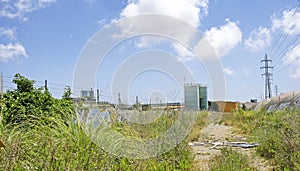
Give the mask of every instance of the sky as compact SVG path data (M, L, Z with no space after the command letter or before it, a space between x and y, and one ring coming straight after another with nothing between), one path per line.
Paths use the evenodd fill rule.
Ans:
M212 47L222 66L222 70L226 83L224 90L226 94L225 99L231 101L239 101L246 102L253 98L260 100L264 98L264 80L261 60L267 55L272 61L272 94L276 95L275 86L277 86L277 94L299 90L300 72L300 17L299 0L254 0L250 1L232 0L112 0L76 0L72 1L62 0L0 0L0 71L4 77L4 86L5 90L13 88L12 77L18 73L36 81L36 87L43 86L44 80L48 80L48 87L55 97L61 97L65 85L72 86L75 68L84 49L95 34L121 19L144 14L159 14L175 18L186 23L202 34ZM96 63L98 69L92 86L73 87L74 95L78 94L80 90L93 88L100 90L100 99L104 101L114 101L119 93L123 102L134 103L137 95L140 102L147 103L150 99L156 103L163 101L174 102L183 100L182 83L199 83L208 87L210 100L216 100L213 89L219 86L213 86L204 61L199 60L193 51L177 41L157 35L142 35L134 37L115 45L100 63ZM159 50L161 54L155 57L147 56L161 65L161 66L145 66L131 78L131 82L126 84L127 92L119 92L119 85L125 83L114 79L123 64L127 64L134 69L144 65L143 60L138 60L139 54L153 49ZM172 59L165 56L171 56L174 60L183 64L192 75L192 79L187 76L179 81L173 77L168 72L158 69L165 63L171 63ZM159 25L155 29L173 31L163 25ZM178 76L183 71L170 64L171 68L175 68ZM147 21L140 23L141 27L148 26ZM105 42L99 48L103 47Z

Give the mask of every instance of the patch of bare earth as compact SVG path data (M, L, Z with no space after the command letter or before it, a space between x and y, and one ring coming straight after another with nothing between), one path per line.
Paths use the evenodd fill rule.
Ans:
M209 165L211 159L215 156L221 154L221 149L225 147L219 144L230 141L247 141L247 139L239 135L235 134L234 128L223 124L219 124L221 119L222 113L210 112L206 123L207 126L203 128L199 138L198 145L196 141L192 147L193 153L195 154L193 170L205 171L210 170ZM251 165L258 170L266 171L267 170L272 170L264 159L259 157L255 154L255 148L248 148L232 147L239 152L248 156L250 160Z

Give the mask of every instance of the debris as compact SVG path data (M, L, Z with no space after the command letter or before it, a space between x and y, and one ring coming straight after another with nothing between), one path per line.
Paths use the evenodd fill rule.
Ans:
M188 143L188 145L193 146L213 146L209 148L211 148L214 149L219 146L229 146L234 147L249 148L253 148L259 146L259 144L257 143L240 142L213 142L209 143L201 142L192 142Z
M210 144L214 145L213 146L213 147L210 148L214 149L218 146L221 146L225 144L221 142L215 142Z
M205 146L206 144L207 143L199 142L192 142L188 143L188 145L193 146Z
M251 148L259 146L259 144L257 143L246 143L244 144L240 144L235 147L239 147L246 148Z

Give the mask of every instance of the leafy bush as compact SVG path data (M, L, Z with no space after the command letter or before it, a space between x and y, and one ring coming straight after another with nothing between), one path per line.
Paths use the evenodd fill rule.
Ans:
M1 103L0 109L2 116L2 120L3 126L10 125L17 125L25 121L31 121L37 119L41 117L46 117L50 116L56 118L61 118L64 120L70 119L75 116L74 108L73 107L73 103L70 99L64 98L60 100L53 97L48 90L44 88L39 88L37 89L33 87L34 81L30 80L19 74L16 74L13 80L14 83L17 84L17 90L9 91L4 94L3 99Z
M250 139L253 141L259 142L260 145L256 148L257 154L271 161L275 168L279 170L300 170L300 110L291 110L287 108L286 110L276 111L272 111L268 112L263 109L259 111L246 111L240 110L235 112L231 115L223 118L223 122L233 126L241 130L241 132L250 135Z
M300 124L299 126L300 120L300 116L298 111L292 111L287 110L283 111L279 111L271 113L263 118L253 135L260 143L260 145L257 149L258 154L262 156L272 160L275 167L279 170L300 170Z
M250 166L248 157L236 151L235 151L231 148L223 148L221 152L221 155L216 156L211 160L210 165L210 170L215 171L221 171L219 170L226 171L231 171L235 170L244 171L256 170Z

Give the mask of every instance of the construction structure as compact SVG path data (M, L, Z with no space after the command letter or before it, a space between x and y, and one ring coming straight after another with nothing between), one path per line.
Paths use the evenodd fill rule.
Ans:
M228 113L233 111L237 109L240 105L240 103L239 102L223 101L212 101L214 102L209 102L209 109L212 111L220 112L224 112Z
M184 87L184 100L185 110L207 110L208 108L208 104L207 87L205 86L200 85L202 84L194 84L190 83L192 84L185 84Z
M260 62L264 63L264 66L263 66L259 68L264 69L264 73L261 75L265 77L265 99L270 98L272 97L271 90L271 82L272 78L271 78L273 74L271 73L270 69L274 68L272 67L274 66L270 66L269 63L273 61L271 60L269 60L267 56L267 54L265 54L265 58Z

